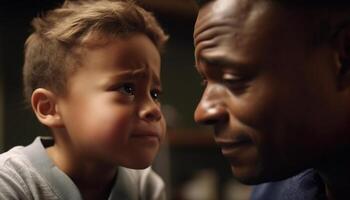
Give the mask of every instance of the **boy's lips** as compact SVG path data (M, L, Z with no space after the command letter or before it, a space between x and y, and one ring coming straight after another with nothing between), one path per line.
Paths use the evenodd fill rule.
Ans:
M138 138L143 139L141 138L148 139L156 139L160 141L161 136L160 132L152 131L138 131L135 133L131 134L131 137L136 138Z

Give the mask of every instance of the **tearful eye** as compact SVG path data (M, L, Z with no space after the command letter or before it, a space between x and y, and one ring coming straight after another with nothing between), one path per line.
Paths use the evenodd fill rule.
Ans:
M152 89L150 93L152 98L157 101L160 101L160 99L162 92L160 89Z
M129 83L126 83L122 85L117 88L117 91L121 92L121 93L126 95L131 96L135 95L135 86L133 84Z

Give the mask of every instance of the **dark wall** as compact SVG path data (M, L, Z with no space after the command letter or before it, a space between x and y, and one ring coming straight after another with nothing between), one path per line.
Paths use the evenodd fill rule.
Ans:
M36 121L31 111L25 103L22 93L22 71L21 73L23 62L23 45L27 36L29 35L31 30L30 23L31 19L39 13L44 11L59 4L59 1L31 0L33 1L3 1L0 3L1 7L0 18L1 26L0 30L1 34L0 36L2 42L0 47L1 66L4 79L4 151L15 145L25 145L31 142L36 135L45 135L47 131Z

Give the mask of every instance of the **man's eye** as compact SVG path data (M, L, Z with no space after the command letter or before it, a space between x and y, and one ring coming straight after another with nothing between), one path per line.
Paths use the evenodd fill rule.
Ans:
M121 92L121 93L126 95L131 96L135 95L135 87L134 85L130 83L125 83L127 84L124 84L118 87L117 90L117 91Z
M237 76L232 74L224 74L222 78L223 85L224 83L231 91L237 95L244 93L249 86L249 82L252 80L250 78Z
M202 79L201 84L201 86L205 88L207 86L208 82L206 79Z
M153 99L159 101L160 101L160 96L161 98L162 91L158 89L152 89L154 90L150 90L152 91L150 92Z
M238 84L242 84L245 80L246 79L230 74L224 74L222 78L223 83L229 86L236 86Z
M204 88L206 88L208 84L208 81L206 77L202 74L200 74L201 80L200 85Z

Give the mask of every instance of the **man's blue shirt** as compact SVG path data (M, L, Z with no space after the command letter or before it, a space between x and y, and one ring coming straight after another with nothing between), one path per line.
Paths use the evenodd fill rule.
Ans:
M309 169L297 175L287 179L281 181L266 183L255 186L252 193L251 200L326 200L326 196L324 184L321 178L317 172L313 169Z

